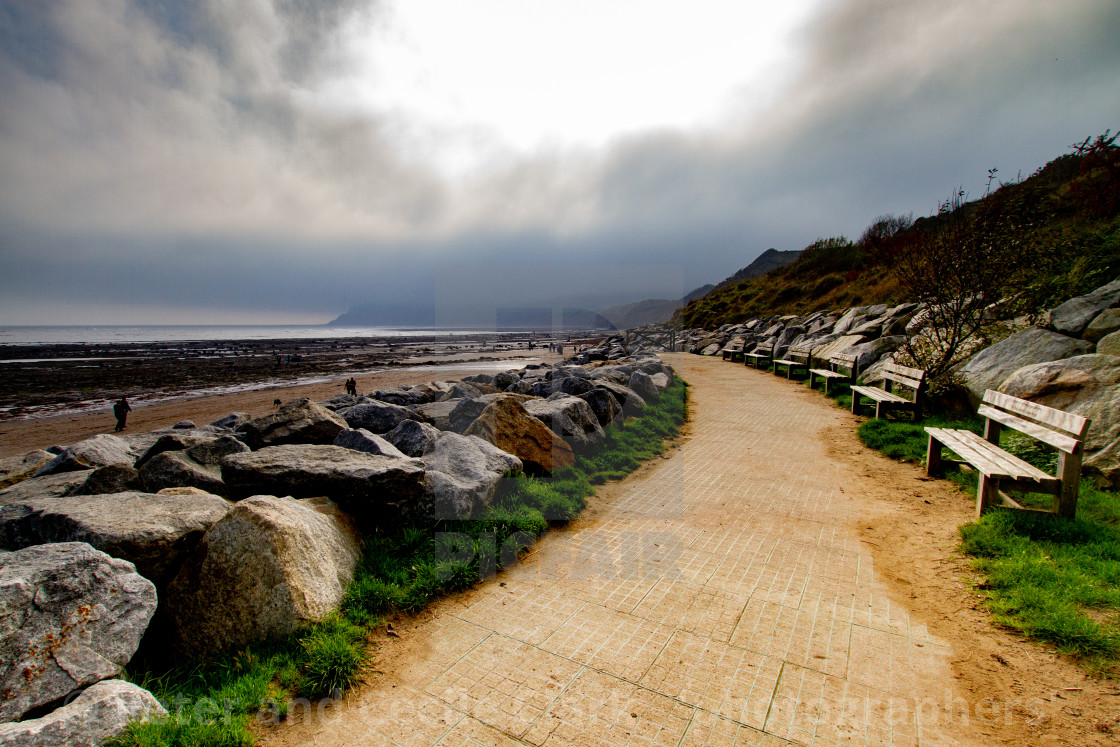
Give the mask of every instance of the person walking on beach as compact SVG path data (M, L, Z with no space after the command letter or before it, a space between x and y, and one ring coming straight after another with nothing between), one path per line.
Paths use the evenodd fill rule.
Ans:
M131 407L124 396L119 401L115 403L113 409L116 420L115 432L119 432L124 430L126 426L127 413L131 411Z
M357 396L356 384L356 380L351 377L345 383L346 393L353 396Z

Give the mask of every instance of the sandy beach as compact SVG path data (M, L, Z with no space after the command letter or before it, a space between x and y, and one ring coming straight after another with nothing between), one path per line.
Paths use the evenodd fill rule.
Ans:
M344 392L344 381L351 375L355 376L360 394L397 385L456 379L479 373L490 373L522 366L532 362L554 362L562 357L538 347L533 350L507 350L483 354L476 351L445 352L404 360L386 369L368 373L331 372L318 376L310 372L312 378L323 380L305 384L280 384L264 388L201 396L188 391L173 399L149 403L134 401L125 433L138 433L172 425L182 420L190 420L200 425L209 423L230 412L245 412L254 417L262 416L275 409L274 401L306 397L318 402ZM35 449L58 445L64 446L100 433L112 433L115 421L109 407L96 410L29 419L10 419L0 422L0 457L19 455Z

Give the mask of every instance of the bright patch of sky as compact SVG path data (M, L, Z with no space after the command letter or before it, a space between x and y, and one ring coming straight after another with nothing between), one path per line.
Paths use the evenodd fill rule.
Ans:
M506 155L600 147L628 133L660 129L713 128L763 107L793 72L793 32L809 18L819 2L728 2L724 0L693 0L687 3L658 0L471 0L410 0L394 5L389 20L359 20L348 29L348 57L357 64L346 77L335 79L316 93L317 102L338 110L375 113L398 124L389 130L404 154L457 174Z

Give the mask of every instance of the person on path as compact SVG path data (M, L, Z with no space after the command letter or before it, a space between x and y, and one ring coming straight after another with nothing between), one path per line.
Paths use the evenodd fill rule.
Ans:
M127 413L131 411L131 407L124 396L119 401L115 403L113 409L116 420L115 432L119 432L124 430L126 426Z
M355 379L351 377L346 381L345 385L347 394L349 394L353 396L357 396L356 381Z

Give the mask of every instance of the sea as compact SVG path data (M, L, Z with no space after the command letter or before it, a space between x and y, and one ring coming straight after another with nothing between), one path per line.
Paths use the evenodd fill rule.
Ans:
M145 343L164 342L283 339L362 338L423 336L430 337L487 334L503 335L510 333L479 329L457 329L350 327L318 325L123 325L79 326L0 326L0 345Z

